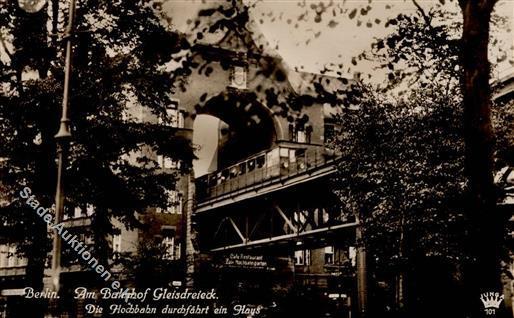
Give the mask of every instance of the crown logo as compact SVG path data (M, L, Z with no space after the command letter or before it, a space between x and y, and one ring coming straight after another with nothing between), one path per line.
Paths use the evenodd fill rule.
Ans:
M494 308L494 309L498 309L500 305L504 298L504 296L499 294L498 292L487 292L481 294L480 299L481 300L483 304L485 309Z

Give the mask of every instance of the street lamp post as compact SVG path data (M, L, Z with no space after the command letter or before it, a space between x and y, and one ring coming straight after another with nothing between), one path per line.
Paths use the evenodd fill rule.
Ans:
M62 223L64 208L64 202L63 171L71 137L70 125L70 121L68 117L68 108L71 70L73 49L72 44L72 40L74 24L76 0L70 0L69 9L68 23L65 34L66 45L65 68L65 73L62 106L62 115L60 121L60 127L58 132L55 136L57 144L57 155L58 159L57 180L55 202L55 224ZM61 239L56 230L53 238L52 261L52 282L53 290L58 292L60 287Z

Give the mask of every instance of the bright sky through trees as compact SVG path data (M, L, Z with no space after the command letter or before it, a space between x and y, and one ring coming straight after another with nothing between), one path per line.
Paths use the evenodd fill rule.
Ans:
M252 12L255 20L259 23L261 30L273 47L278 47L278 51L291 67L296 67L300 70L317 73L330 63L336 64L343 63L345 72L350 64L351 58L365 50L369 49L374 38L385 36L391 30L383 27L385 21L401 12L407 14L417 9L410 0L386 0L376 1L368 15L362 21L361 27L356 25L357 19L350 20L347 14L339 15L333 17L330 10L324 13L322 21L318 23L314 22L314 15L309 7L310 3L333 2L335 7L348 8L359 8L366 5L367 1L338 1L306 1L306 6L302 5L300 0L259 0ZM199 8L203 8L208 5L212 5L213 1L207 1L205 5L199 0L191 1L169 1L165 7L172 19L174 25L182 32L187 32L190 26L186 21L194 19ZM514 14L514 2L503 0L496 7L496 11L499 15L507 17L512 21ZM503 49L507 51L514 42L511 29L498 36L504 42ZM353 70L369 73L375 66L371 63L361 63ZM439 1L420 1L421 5L427 10ZM449 10L459 12L456 2L448 1L446 5ZM381 24L374 24L370 29L365 25L369 21L374 21L380 19ZM511 66L506 62L500 65L499 70L507 69ZM307 10L311 13L299 21L299 17ZM491 52L493 57L496 52Z

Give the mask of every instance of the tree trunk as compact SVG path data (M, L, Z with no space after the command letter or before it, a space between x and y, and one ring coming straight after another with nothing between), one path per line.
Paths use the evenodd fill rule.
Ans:
M464 133L466 151L465 166L469 182L470 197L468 210L469 232L467 236L467 251L473 259L465 266L464 279L466 294L465 309L471 317L479 317L485 315L484 308L480 300L480 292L501 292L500 273L500 255L502 236L502 224L501 219L495 210L496 198L493 180L493 141L494 135L491 118L490 64L488 59L489 27L491 15L496 0L460 0L464 21L462 39L462 51L461 55L463 71L462 85L464 104Z

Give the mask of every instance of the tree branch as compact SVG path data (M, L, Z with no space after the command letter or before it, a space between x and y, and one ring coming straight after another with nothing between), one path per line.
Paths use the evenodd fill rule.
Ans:
M421 14L424 19L426 24L431 28L431 20L429 16L427 15L425 11L419 4L416 0L412 0L412 2L416 7Z

